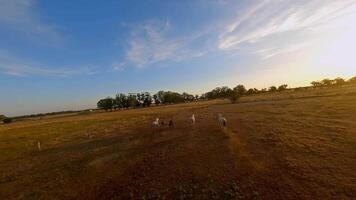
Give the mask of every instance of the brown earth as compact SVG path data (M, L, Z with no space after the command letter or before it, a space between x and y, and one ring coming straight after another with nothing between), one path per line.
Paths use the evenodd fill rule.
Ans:
M356 88L314 90L299 92L286 92L282 94L268 94L241 98L238 104L231 104L225 101L211 101L106 113L96 113L79 116L23 122L0 126L0 172L0 199L7 199L356 199ZM151 123L157 116L166 121L172 118L177 126L171 130L167 127L155 131L150 127ZM219 127L216 117L221 112L228 120L227 128ZM40 139L44 149L38 151L32 143ZM196 125L190 125L189 118L193 112L196 117Z

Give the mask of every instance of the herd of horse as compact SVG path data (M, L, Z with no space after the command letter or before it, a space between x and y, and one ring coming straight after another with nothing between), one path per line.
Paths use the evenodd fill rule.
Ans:
M152 123L152 128L154 129L158 129L162 127L167 127L171 129L175 127L175 123L174 123L173 119L171 119L167 122L163 120L159 121L161 120L157 117ZM227 121L225 117L221 114L218 114L217 119L218 124L222 127L226 127L227 123ZM196 121L195 114L192 114L192 115L189 120L192 126L193 125L197 122Z

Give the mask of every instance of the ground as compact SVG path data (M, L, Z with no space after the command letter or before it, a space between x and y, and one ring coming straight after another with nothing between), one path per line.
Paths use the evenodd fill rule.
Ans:
M256 95L241 98L235 105L225 100L209 101L112 112L91 113L36 119L31 119L0 125L0 199L356 199L356 87L313 89ZM173 129L152 130L151 123L157 117L167 121L172 118L176 125ZM222 113L227 119L227 128L219 127L216 118L218 113ZM189 117L194 113L196 117L196 125L190 124ZM41 144L41 151L37 147L38 140Z

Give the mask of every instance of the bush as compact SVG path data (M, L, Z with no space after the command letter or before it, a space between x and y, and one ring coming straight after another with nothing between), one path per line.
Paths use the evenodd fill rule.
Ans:
M4 121L3 122L6 124L11 123L12 122L12 118L6 118L2 120Z
M233 93L229 94L229 97L228 97L231 102L232 103L236 103L240 96L240 95L235 92L231 92Z

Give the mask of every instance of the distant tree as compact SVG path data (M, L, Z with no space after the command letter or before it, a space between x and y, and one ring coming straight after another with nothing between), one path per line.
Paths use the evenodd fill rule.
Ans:
M283 91L287 89L288 85L286 84L282 84L284 85L280 85L278 88L278 91Z
M231 102L232 103L236 103L240 96L236 91L231 90L231 91L228 96L228 97Z
M222 86L220 92L219 97L226 98L228 98L232 90L228 87L227 86L223 86L223 88Z
M157 106L158 105L161 103L159 99L158 100L158 96L156 93L155 95L153 95L154 102Z
M3 121L2 119L3 123L8 124L8 123L12 123L13 119L11 118L6 117L5 119L4 117Z
M347 82L351 84L356 84L356 76L355 76L351 78L347 81Z
M332 80L328 79L324 79L321 81L323 86L332 86L333 82Z
M116 100L115 102L119 109L120 108L127 108L129 107L128 100L126 95L122 93L120 93L116 95L115 100Z
M136 94L131 93L131 94L128 95L128 104L130 108L135 108L140 106L141 105Z
M268 91L272 92L276 92L277 91L277 87L275 86L271 86Z
M246 86L239 84L241 85L237 85L233 90L237 92L238 95L245 95L247 91L245 87Z
M0 115L0 121L2 121L7 117L5 115Z
M145 107L149 107L152 103L152 98L150 94L151 93L145 92L143 96L143 106Z
M262 93L267 92L267 88L263 88L259 91Z
M194 97L195 99L194 95L189 94L185 92L184 93L183 91L182 96L185 102L190 102L194 101Z
M297 87L293 89L295 90L293 91L302 91L306 89L303 87Z
M255 90L251 88L247 90L246 95L250 95L255 94Z
M199 99L199 95L196 94L195 96L195 100L198 100Z
M110 110L113 108L114 104L114 99L110 97L107 97L107 98L99 100L99 103L98 101L97 106L99 109Z
M343 85L347 82L342 78L339 77L335 79L334 78L333 83L334 85L339 86Z
M316 88L317 87L321 87L323 84L321 82L317 81L313 81L312 80L311 85Z

